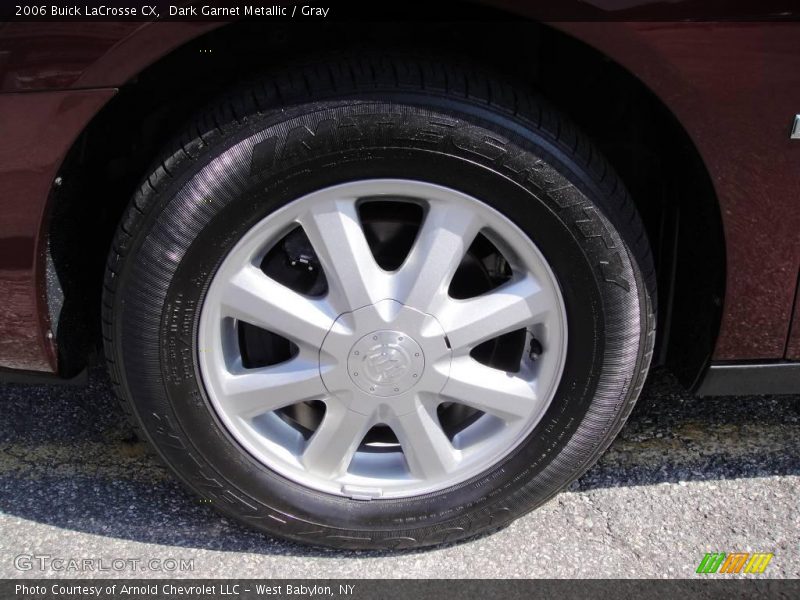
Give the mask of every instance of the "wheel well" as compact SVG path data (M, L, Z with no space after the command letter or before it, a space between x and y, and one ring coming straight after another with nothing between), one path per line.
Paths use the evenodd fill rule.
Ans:
M579 41L546 26L528 21L488 18L483 22L414 24L413 44L408 43L408 24L358 24L358 41L353 42L356 25L341 23L304 25L302 29L259 22L237 22L203 35L154 64L120 89L119 94L97 115L70 152L60 174L65 182L53 202L48 239L48 294L59 348L59 371L65 376L80 370L98 346L101 292L105 259L113 234L132 192L161 148L185 126L188 115L217 97L220 91L264 70L332 52L389 51L411 53L480 65L538 90L588 134L625 181L645 222L655 259L659 285L659 319L655 363L670 366L686 384L693 384L710 358L718 334L724 288L725 254L720 212L710 179L698 152L670 111L635 77L597 51Z

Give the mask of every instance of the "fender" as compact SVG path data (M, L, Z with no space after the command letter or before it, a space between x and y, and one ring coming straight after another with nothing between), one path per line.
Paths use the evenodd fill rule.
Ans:
M634 22L562 22L552 26L598 50L632 73L665 104L688 133L705 162L720 204L727 246L728 274L722 324L713 358L717 360L754 359L779 360L800 344L800 326L788 344L800 255L800 213L795 208L795 198L800 197L799 142L789 139L790 120L800 109L800 57L796 44L799 24L788 22ZM51 185L67 152L84 127L120 87L171 51L224 24L220 22L156 22L51 23L11 22L0 26L0 44L6 59L0 62L0 116L14 114L16 134L0 140L0 156L14 157L20 147L27 147L25 164L12 161L0 169L0 213L17 214L20 200L40 218L0 222L0 244L12 243L24 255L12 268L0 263L0 297L12 297L15 310L0 312L0 366L55 373L57 366L49 326L44 261L44 230ZM536 16L530 3L507 0L483 0L487 4L523 16ZM763 15L768 7L748 1L737 4L737 14ZM27 131L51 131L51 136L31 139Z

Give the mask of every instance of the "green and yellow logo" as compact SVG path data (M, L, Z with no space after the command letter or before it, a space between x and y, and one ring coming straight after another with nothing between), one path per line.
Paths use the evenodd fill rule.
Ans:
M721 553L706 553L696 570L696 573L704 574L725 573L734 574L745 573L750 574L763 573L773 557L773 553Z

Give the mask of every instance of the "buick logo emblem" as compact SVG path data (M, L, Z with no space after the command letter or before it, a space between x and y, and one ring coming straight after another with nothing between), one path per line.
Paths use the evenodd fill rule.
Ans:
M422 378L424 370L424 358L422 349L416 341L404 332L389 330L377 330L363 336L351 347L348 357L347 366L351 381L361 390L371 395L385 397L403 393L411 388Z
M377 383L381 384L394 382L403 377L408 369L408 357L398 348L387 345L384 345L367 356L365 363L368 374L370 378Z

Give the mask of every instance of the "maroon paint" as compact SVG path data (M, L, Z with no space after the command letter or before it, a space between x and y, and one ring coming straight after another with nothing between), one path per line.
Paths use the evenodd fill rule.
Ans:
M786 346L800 255L800 212L794 208L800 193L800 142L788 140L790 119L800 108L800 25L792 23L568 23L555 26L604 52L636 75L674 112L696 144L710 172L721 206L727 246L728 275L722 327L714 359L774 359L783 357ZM50 184L67 149L94 112L113 94L113 89L0 96L0 215L0 365L45 371L54 369L53 347L45 337L47 329L42 270L37 264L43 248L41 231ZM164 53L217 24L177 23L6 24L0 31L0 84L3 90L30 90L65 86L82 87L118 86ZM524 15L526 4L512 4Z
M798 273L798 281L799 283L795 299L794 312L792 323L791 332L789 339L787 343L786 356L787 359L796 361L800 361L800 273Z
M727 253L727 284L721 329L714 354L716 360L755 359L776 359L784 356L800 260L800 211L796 210L800 191L800 141L788 139L793 116L800 111L800 23L735 23L568 23L560 28L593 45L633 72L670 108L693 139L709 171L721 206Z
M114 90L94 90L0 95L0 229L0 366L21 369L54 372L56 359L52 340L48 339L49 322L44 287L44 236L40 234L46 230L45 209L50 190L59 167L77 135L94 115L114 94Z
M4 25L0 32L0 92L70 88L115 87L124 84L145 67L184 43L222 24L207 22L177 22L155 23L133 22L12 22Z

